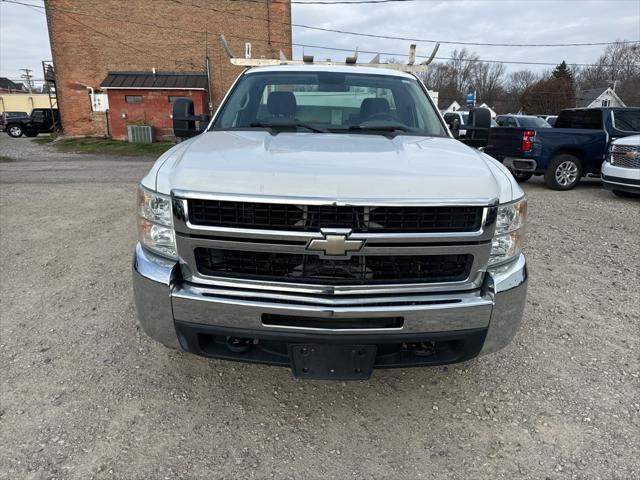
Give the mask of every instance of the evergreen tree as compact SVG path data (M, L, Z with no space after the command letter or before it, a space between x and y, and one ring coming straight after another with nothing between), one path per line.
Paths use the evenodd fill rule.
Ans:
M560 64L556 66L552 73L552 78L560 79L561 78L565 79L572 83L573 83L573 75L571 71L564 60Z

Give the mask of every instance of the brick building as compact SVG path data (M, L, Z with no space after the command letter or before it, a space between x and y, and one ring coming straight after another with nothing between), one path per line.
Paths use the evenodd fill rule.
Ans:
M291 57L291 6L288 0L261 0L257 1L213 0L188 1L156 0L152 5L145 0L49 0L45 2L52 54L55 67L58 100L64 132L68 135L106 135L109 127L106 112L95 111L96 97L102 91L100 86L110 72L137 72L206 73L206 57L210 58L206 90L214 110L241 69L230 64L218 38L223 34L237 56L245 51L245 42L251 42L252 57L276 58L280 50Z
M189 98L194 102L194 115L208 114L208 81L206 73L158 72L110 72L100 85L101 89L106 90L108 99L108 110L109 132L112 138L125 141L128 137L127 124L141 124L153 126L153 138L157 140L167 139L173 136L171 113L173 101L178 98Z

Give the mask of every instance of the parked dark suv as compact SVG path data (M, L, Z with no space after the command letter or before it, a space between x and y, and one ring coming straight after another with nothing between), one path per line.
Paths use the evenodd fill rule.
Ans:
M34 137L41 133L50 133L54 132L55 128L60 125L59 120L59 114L57 109L36 108L32 111L30 115L24 117L6 118L5 130L9 136L16 138L20 137L24 135L28 137Z
M29 118L29 114L25 112L11 111L7 111L0 114L0 131L5 131L7 123L17 119L25 119Z

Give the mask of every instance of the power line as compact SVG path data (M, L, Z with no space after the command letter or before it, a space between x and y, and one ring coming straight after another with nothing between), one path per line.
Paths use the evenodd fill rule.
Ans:
M458 60L463 61L481 63L498 63L523 65L557 66L557 63L543 62L535 62L513 61L466 58ZM353 53L352 49L305 44L295 43L291 45L309 48L314 48L334 51L349 52ZM393 57L404 57L408 55L405 53L395 53L375 51L358 50L358 53L377 54ZM611 65L590 64L582 63L573 63L565 62L570 66L613 66ZM433 59L442 60L452 60L452 57L436 57ZM417 56L417 58L425 59L429 58L426 56Z
M74 22L104 37L114 41L119 44L145 55L150 55L164 60L168 57L163 56L144 50L138 48L122 41L115 37L107 34L74 18L69 14L61 13ZM176 64L187 64L195 68L200 68L192 61L180 60L172 58L167 58ZM12 3L32 8L44 9L44 6L38 6L30 5L10 0L0 0L3 2ZM46 13L42 10L38 10L43 14Z
M354 0L348 1L350 0L311 0L305 1L297 0L293 0L289 3L303 5L323 5L346 4L365 4L411 2L439 2L443 0ZM478 2L482 1L491 2L500 2L513 1L511 0L447 0L450 2L459 1L457 2L470 1L474 1ZM236 1L242 1L259 2L262 0L233 0ZM552 2L558 0L535 0L539 2ZM285 3L277 0L272 0L272 3ZM596 0L602 2L609 2L614 0ZM564 0L569 1L580 2L585 0ZM632 0L625 0L631 3Z
M60 12L74 21L92 30L125 46L145 54L149 54L158 58L166 59L166 57L148 52L123 42L114 37L110 36L71 17L71 15L79 15L92 18L103 19L170 30L174 32L199 33L217 33L199 30L179 29L172 26L146 22L140 22L114 17L59 8L49 6L51 10ZM490 59L464 59L468 61L478 63L499 63L521 65L557 66L557 62L537 62L513 61ZM320 45L313 45L293 42L291 45L308 48L313 48L334 51L353 52L352 49L339 48ZM395 57L405 57L407 53L395 53L376 51L359 50L359 53L378 54ZM263 18L249 16L208 7L207 9L225 14L240 16L263 21L268 21ZM14 0L0 0L4 2L21 5L32 8L45 9L44 5L36 7ZM240 39L267 42L267 39L260 39L229 34L224 35ZM571 66L611 66L585 63L573 63L567 62ZM169 58L177 64L181 63L188 64L196 68L195 63ZM452 60L452 57L434 57L438 60ZM170 0L175 3L184 4L181 0ZM206 8L192 4L191 7L200 8ZM284 44L287 42L271 42ZM633 42L616 42L620 43L635 43Z
M312 30L366 37L415 42L448 44L453 45L485 46L508 47L560 47L583 46L599 46L626 43L640 43L640 40L625 41L617 42L596 42L574 43L552 44L512 44L502 43L470 42L454 41L434 39L425 39L384 35L358 32L314 26L305 24L293 23L271 20L271 22L299 28L311 29ZM240 13L227 11L197 4L187 4L181 0L171 0L172 2L192 7L207 9L216 12L255 20L268 21L267 19Z
M329 28L297 23L289 23L240 13L217 9L209 6L205 6L197 4L187 4L181 0L169 0L175 3L181 4L190 7L195 7L210 10L218 13L250 19L281 24L294 27L326 32L373 38L428 43L438 43L452 45L483 46L498 47L515 47L519 48L524 47L570 47L593 46L603 46L607 45L640 43L640 40L630 40L607 42L584 42L562 43L529 44L511 43L475 42L458 41L435 39L424 39L412 37L395 36L360 32ZM325 2L321 4L375 3L404 2L417 0L375 0L339 1ZM3 2L32 6L13 0L2 0ZM262 0L239 0L256 3L267 4ZM293 1L290 3L311 4L311 2L297 2Z
M185 28L178 29L173 25L164 25L153 22L143 22L106 15L102 15L49 6L50 10L65 14L83 16L91 18L113 21L168 30L181 35L182 33L211 34L221 34L218 32L213 32L206 30L185 29ZM29 5L13 0L0 0L0 1L25 6L31 8L40 13L44 14L45 6L35 6ZM269 39L250 37L225 33L224 35L227 37L263 42L267 43ZM271 40L271 43L288 45L289 42ZM258 0L237 0L240 1L260 1Z
M613 42L599 42L577 43L551 44L514 44L500 43L478 42L470 42L452 41L432 39L425 39L365 33L311 26L302 24L292 24L292 26L334 33L338 33L356 36L360 36L383 39L408 41L411 42L436 43L455 45L478 46L505 47L566 47L589 46L601 46L617 44L623 44L640 43L640 40Z

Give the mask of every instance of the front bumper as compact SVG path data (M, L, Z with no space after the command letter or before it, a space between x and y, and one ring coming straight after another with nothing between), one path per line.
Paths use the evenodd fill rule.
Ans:
M513 171L525 172L529 172L533 173L537 171L537 163L534 159L522 158L505 157L503 161L504 166Z
M603 187L607 190L619 190L634 193L640 193L640 169L634 168L628 168L612 165L608 162L604 162L602 166L602 173Z
M489 270L481 288L473 291L444 293L357 297L349 296L311 296L300 294L278 294L221 287L199 286L182 281L178 264L152 254L137 244L133 264L134 297L141 326L148 335L167 346L210 357L284 365L289 365L287 347L300 342L328 344L373 344L379 347L374 367L391 367L453 363L496 351L506 346L516 333L521 322L526 297L527 277L525 257L521 256L509 265ZM243 351L234 351L226 345L230 336L251 340L250 349ZM435 350L427 355L411 346L430 344Z

